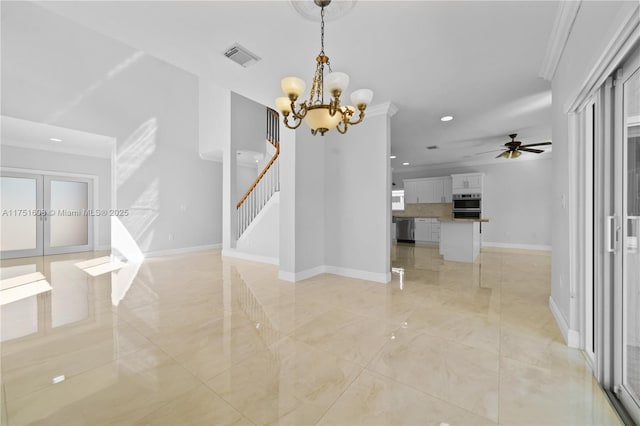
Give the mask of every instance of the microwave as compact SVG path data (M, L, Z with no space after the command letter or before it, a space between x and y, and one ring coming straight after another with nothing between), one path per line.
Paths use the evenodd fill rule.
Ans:
M481 194L455 194L452 196L453 208L453 212L480 212L481 210Z

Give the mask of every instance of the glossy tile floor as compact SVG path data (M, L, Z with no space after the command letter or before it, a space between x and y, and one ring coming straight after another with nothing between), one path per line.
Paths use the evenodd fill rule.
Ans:
M619 424L618 418L593 379L580 352L566 347L547 305L550 286L550 254L530 251L483 250L479 264L444 262L433 247L398 246L393 248L393 281L388 285L325 275L294 284L277 280L277 267L222 257L218 251L152 259L92 278L73 264L105 253L91 253L2 261L2 278L40 271L49 279L54 290L1 307L2 332L2 424L44 424L48 425L105 424L327 424L452 425L515 424L600 425Z

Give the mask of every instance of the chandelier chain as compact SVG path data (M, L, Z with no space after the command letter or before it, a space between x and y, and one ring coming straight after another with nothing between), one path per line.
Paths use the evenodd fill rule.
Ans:
M323 55L325 54L324 49L324 25L325 27L324 18L324 5L321 9L321 52L319 52Z

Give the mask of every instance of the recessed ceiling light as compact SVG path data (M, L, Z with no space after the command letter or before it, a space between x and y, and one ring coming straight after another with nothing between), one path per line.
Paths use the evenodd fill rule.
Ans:
M391 155L390 158L391 159L395 159L398 158L394 155Z
M50 138L50 141L58 142L62 142L62 139L54 138Z
M444 122L445 122L453 120L454 117L452 116L442 116L440 120Z
M406 166L411 164L408 162L404 162L401 164Z

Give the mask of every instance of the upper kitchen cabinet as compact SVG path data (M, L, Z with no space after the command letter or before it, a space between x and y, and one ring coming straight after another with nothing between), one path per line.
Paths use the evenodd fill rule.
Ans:
M451 178L447 176L447 177L428 178L418 179L408 179L404 180L405 196L405 203L438 203L451 202L452 194L451 188L452 184Z
M451 203L452 201L452 178L449 176L443 178L443 194L444 202L447 203Z
M483 178L483 173L472 173L470 174L456 174L452 175L452 194L470 194L475 193L482 194Z
M415 181L404 180L404 198L405 204L413 204L418 203L417 185Z

